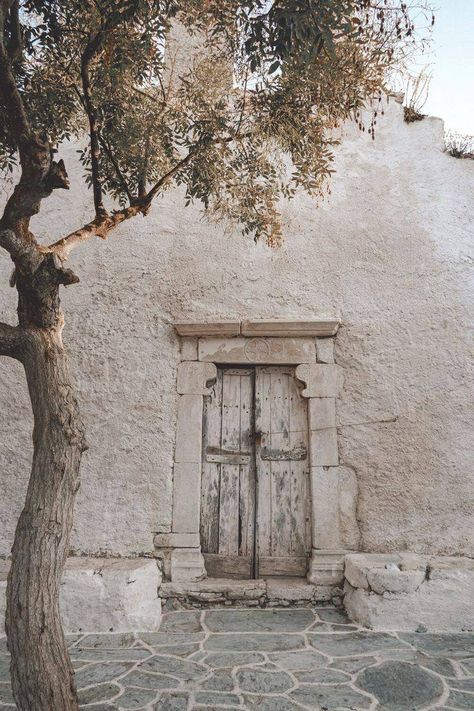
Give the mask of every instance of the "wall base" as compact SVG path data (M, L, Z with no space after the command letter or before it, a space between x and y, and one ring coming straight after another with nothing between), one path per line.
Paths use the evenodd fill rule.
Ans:
M461 557L434 557L405 553L395 554L354 554L346 556L344 594L344 605L351 619L373 629L380 630L432 631L463 631L474 630L474 560Z
M60 602L63 625L65 633L86 632L101 632L152 631L158 629L161 618L161 601L158 597L157 592L162 579L155 560L142 558L132 559L88 558L68 558L62 581ZM0 561L0 624L3 632L6 601L6 582L10 561Z

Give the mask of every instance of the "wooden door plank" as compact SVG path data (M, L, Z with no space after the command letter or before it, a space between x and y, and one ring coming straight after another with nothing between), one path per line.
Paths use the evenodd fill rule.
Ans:
M218 553L219 525L219 514L220 464L207 461L204 453L202 466L200 532L202 552ZM221 438L222 404L222 388L223 376L222 371L218 370L216 382L211 389L210 394L204 401L203 432L204 441L203 452L205 453L207 447L215 447L220 448Z
M244 465L248 466L251 459L252 458L250 453L235 453L222 450L213 451L214 448L207 447L205 454L205 461L222 464L229 464Z
M257 506L259 567L259 575L306 575L308 555L311 547L308 444L308 427L306 402L301 396L293 368L275 367L262 367L257 369L256 382L256 430L262 432L262 446L257 452L258 502Z
M221 464L219 515L219 547L218 554L223 555L238 555L239 549L239 508L238 504L240 488L240 465ZM221 448L230 451L240 451L240 399L241 379L239 375L234 375L224 371L223 376L222 401L222 425Z
M285 557L269 556L271 557L262 556L259 560L259 567L260 577L270 576L281 576L302 577L306 575L308 562L307 557L296 557L298 556Z
M239 549L239 512L238 507L239 485L239 465L221 465L220 488L219 523L219 544L218 551L220 555L238 555Z
M272 528L271 545L271 555L279 557L289 556L291 552L291 490L290 465L288 461L271 461L271 524ZM271 371L270 441L271 450L288 450L290 446L289 431L290 427L289 416L289 375L275 367Z
M253 369L218 369L217 382L205 407L202 490L201 540L210 575L227 575L234 569L237 577L250 577L252 567L255 501L255 473L253 425ZM240 557L245 558L235 569L235 560Z
M249 556L233 556L209 554L203 554L207 573L209 577L248 579L251 577L252 567L252 558Z
M311 508L309 494L309 461L307 457L299 461L290 461L291 497L291 553L295 556L305 556L311 546L310 514ZM290 391L290 443L293 448L303 448L308 451L308 425L306 400L302 398L295 377L290 377L289 381Z
M254 543L255 511L255 458L253 454L254 444L254 418L253 414L254 404L254 373L243 372L240 376L240 451L252 451L252 456L245 462L241 462L240 471L239 522L240 530L239 536L240 540L239 554L245 556L253 555Z
M240 443L240 376L230 373L224 369L223 374L222 397L222 424L221 449L239 451Z
M257 487L257 523L256 527L257 533L257 556L269 556L271 552L271 536L272 532L271 519L271 461L261 461L260 453L262 446L270 446L271 415L270 410L271 376L268 368L256 368L255 397L255 427L256 433L261 433L261 439L256 441Z

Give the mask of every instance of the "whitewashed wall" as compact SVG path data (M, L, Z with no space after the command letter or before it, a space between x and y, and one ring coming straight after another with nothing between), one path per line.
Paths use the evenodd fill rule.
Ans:
M79 249L72 262L82 281L63 293L67 319L65 338L71 354L91 446L84 460L72 546L75 553L136 555L152 551L152 532L168 530L170 522L171 478L176 411L175 374L179 344L170 323L175 319L341 316L343 324L337 338L337 360L345 369L345 387L338 403L342 463L355 469L360 489L358 510L364 550L376 551L401 549L472 555L474 492L468 412L471 385L468 337L468 309L471 302L468 243L473 227L474 162L454 159L443 153L443 124L433 117L409 126L403 122L401 107L392 101L374 142L351 126L338 153L331 195L319 208L306 196L284 206L285 245L277 251L202 220L198 208L185 208L177 190L155 205L151 215L125 224L105 243L98 239ZM31 453L31 419L22 368L11 360L0 361L0 555L8 555L25 491ZM63 150L72 181L72 191L54 194L32 225L44 239L55 239L90 218L92 197L81 185L74 145ZM6 285L12 266L4 252L0 258L1 317L14 321L15 292Z

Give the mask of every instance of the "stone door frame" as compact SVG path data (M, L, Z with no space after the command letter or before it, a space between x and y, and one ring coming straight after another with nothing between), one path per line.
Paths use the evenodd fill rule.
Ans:
M338 450L338 432L336 424L336 400L343 383L342 369L334 361L334 342L340 323L335 319L308 321L271 321L181 322L173 324L181 340L181 360L177 369L178 408L173 478L173 503L171 532L155 535L155 544L162 559L166 561L165 570L172 582L185 583L205 578L206 574L200 543L200 519L203 409L204 399L217 375L217 365L294 365L296 377L305 385L301 395L308 399L308 425L310 468L312 551L307 580L316 585L336 585L342 577L344 555L358 548L358 531L356 519L357 484L354 472L340 465ZM341 526L341 512L345 522Z

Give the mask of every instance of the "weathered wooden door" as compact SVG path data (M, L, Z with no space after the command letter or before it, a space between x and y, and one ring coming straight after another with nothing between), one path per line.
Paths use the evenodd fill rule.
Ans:
M205 402L201 510L201 543L208 573L212 576L249 578L276 575L305 575L311 542L306 400L301 397L293 368L277 367L258 367L254 368L219 368L216 382Z
M255 481L254 422L253 418L255 373L253 369L218 369L218 377L209 397L205 401L203 430L204 434L201 497L201 543L208 575L222 577L240 577L249 578L254 576L255 528Z
M293 368L275 367L259 367L256 371L255 403L256 455L258 478L257 499L258 505L256 555L256 566L258 577L278 575L291 576L302 576L306 574L309 554L311 550L311 502L309 484L308 425L306 400L301 396Z

